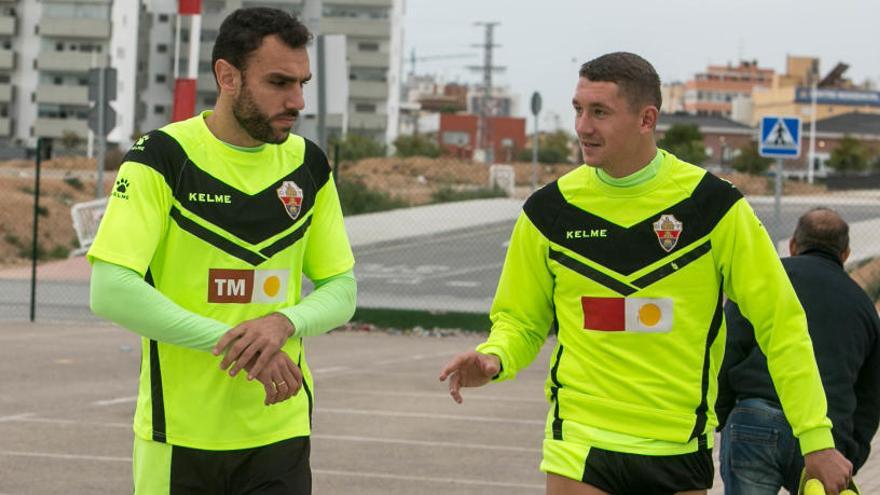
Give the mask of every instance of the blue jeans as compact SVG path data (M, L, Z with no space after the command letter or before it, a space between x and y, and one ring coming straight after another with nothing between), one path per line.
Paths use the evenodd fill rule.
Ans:
M732 411L721 434L720 467L726 495L777 495L781 487L785 487L790 493L796 495L800 476L804 463L797 440L779 406L762 399L746 399L738 402Z

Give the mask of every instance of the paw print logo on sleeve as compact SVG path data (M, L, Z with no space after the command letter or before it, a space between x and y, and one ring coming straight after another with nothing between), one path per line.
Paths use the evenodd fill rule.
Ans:
M123 177L116 180L112 196L121 199L127 200L129 197L128 193L131 186L131 184L129 180Z

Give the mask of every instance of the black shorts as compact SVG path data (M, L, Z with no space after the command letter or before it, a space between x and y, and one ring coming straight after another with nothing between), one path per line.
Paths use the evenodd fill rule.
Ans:
M707 490L712 487L714 476L714 466L710 449L703 449L687 454L667 456L653 456L615 452L591 447L587 457L582 481L614 495L670 495L681 491Z
M298 437L256 448L225 451L210 451L169 445L136 438L134 476L136 494L208 495L311 495L310 445L309 437Z

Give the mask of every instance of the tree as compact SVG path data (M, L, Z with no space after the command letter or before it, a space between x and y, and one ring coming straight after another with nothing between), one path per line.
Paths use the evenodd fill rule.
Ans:
M865 145L860 141L850 136L845 135L841 140L837 148L833 150L827 164L839 173L844 174L851 172L856 172L865 170L868 166L868 159L869 151Z
M423 156L434 158L440 156L440 148L435 141L422 135L414 135L410 136L400 135L394 142L396 156L400 157Z
M758 147L756 142L752 142L751 144L744 146L739 149L739 154L732 160L731 165L736 171L747 174L758 175L763 173L769 169L773 162L771 158L764 157L759 154Z
M570 148L569 146L573 139L568 133L562 130L554 131L556 132L544 134L539 137L538 160L541 163L553 164L569 162ZM530 147L522 150L518 155L518 159L522 161L531 161L532 157L532 150Z
M386 154L386 149L384 145L367 136L350 133L344 137L331 139L329 144L331 148L337 144L339 147L340 159L346 161L357 161L365 158L374 157L384 157Z
M703 137L696 125L690 124L673 124L666 132L663 138L658 141L658 146L673 154L684 161L697 165L701 165L707 158L703 141Z

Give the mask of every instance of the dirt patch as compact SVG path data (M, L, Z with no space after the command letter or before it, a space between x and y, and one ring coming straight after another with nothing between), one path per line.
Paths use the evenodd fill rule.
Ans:
M411 205L420 205L430 202L432 193L442 188L472 188L489 186L489 166L477 163L443 158L435 158L415 157L411 158L372 158L355 162L343 163L340 168L340 176L354 178L363 182L369 189L381 191L406 202ZM551 182L576 167L568 164L550 165L539 164L537 168L539 185ZM531 183L531 163L513 163L516 186L525 186Z
M41 180L40 190L38 252L46 259L66 257L71 250L78 248L71 215L71 208L74 204L94 199L95 183L94 179L49 177L43 176ZM27 263L32 249L33 212L34 208L34 178L2 177L0 183L0 266L9 267ZM110 191L115 179L115 173L109 171L105 177L104 191Z

